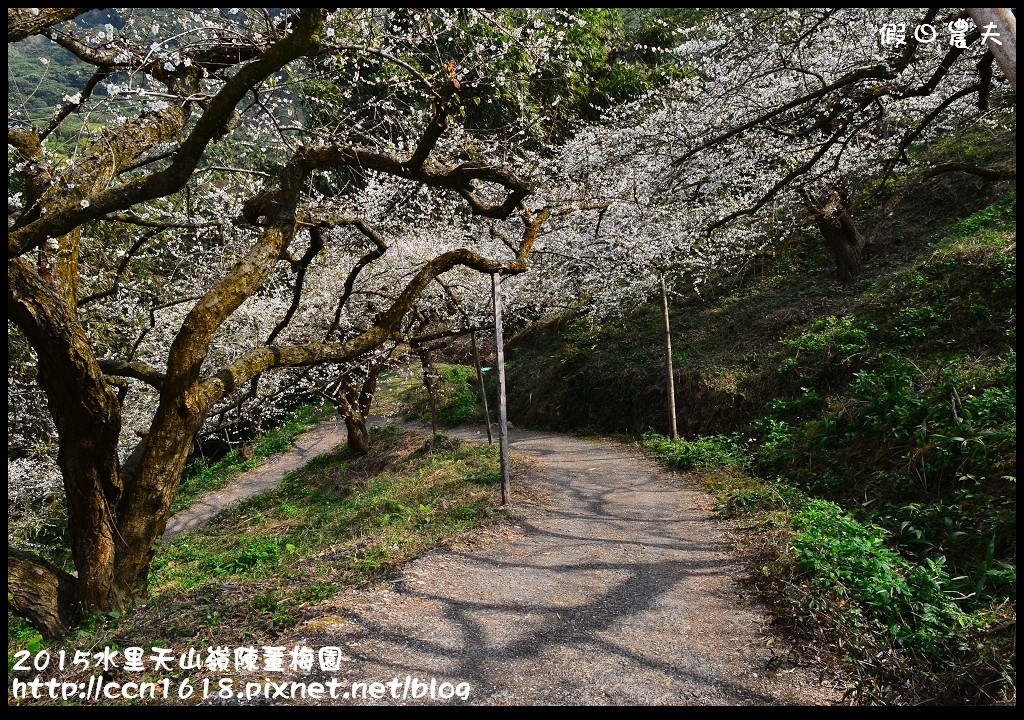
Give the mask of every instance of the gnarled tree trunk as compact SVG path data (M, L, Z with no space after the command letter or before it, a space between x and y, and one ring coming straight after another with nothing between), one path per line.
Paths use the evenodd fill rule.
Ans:
M42 558L20 550L8 548L8 583L9 607L15 614L25 618L48 640L61 636L79 620L82 614L82 606L77 597L77 578L55 567Z
M348 435L347 440L347 445L352 456L363 456L369 452L370 446L368 430L365 418L360 414L354 413L344 415Z
M805 192L805 197L813 219L823 236L832 254L835 264L837 278L842 282L848 282L859 276L862 271L861 252L866 242L840 194L832 189L828 202L821 205L815 204Z
M351 373L345 372L339 377L337 390L327 395L345 420L347 431L347 445L351 454L356 457L362 456L368 453L370 448L370 440L366 419L373 401L379 373L389 364L394 348L380 359L371 363L358 388Z
M840 216L821 217L817 219L817 224L832 254L835 264L837 278L842 282L848 282L859 276L862 271L861 251L864 244L863 239L852 220L846 212L842 211Z
M123 492L117 449L121 424L120 405L114 388L106 382L73 307L69 306L61 291L38 275L22 258L8 261L8 315L25 334L39 357L39 383L46 394L61 446L57 457L68 501L68 524L72 556L79 576L61 575L54 578L54 568L35 556L9 549L9 574L16 569L21 583L9 578L10 606L23 609L35 604L32 597L43 585L25 582L29 577L44 578L46 587L60 588L62 599L23 614L37 617L51 630L55 627L54 608L69 610L75 603L93 611L118 608L124 591L115 577L116 536L113 511ZM66 624L74 621L70 615L60 621Z

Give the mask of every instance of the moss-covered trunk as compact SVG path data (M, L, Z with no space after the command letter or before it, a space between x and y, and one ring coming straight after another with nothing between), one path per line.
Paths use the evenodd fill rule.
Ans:
M68 501L68 526L72 556L78 577L55 575L53 567L27 554L9 553L9 605L29 618L35 617L51 635L60 623L71 623L81 610L109 610L120 606L125 590L117 578L116 545L122 540L115 528L115 510L123 491L117 449L121 425L120 405L113 387L106 383L83 329L60 284L47 282L23 260L19 258L8 263L8 314L31 342L39 360L39 384L45 392L61 445L57 459ZM52 598L48 608L40 607L37 598L42 586L61 588L60 598Z

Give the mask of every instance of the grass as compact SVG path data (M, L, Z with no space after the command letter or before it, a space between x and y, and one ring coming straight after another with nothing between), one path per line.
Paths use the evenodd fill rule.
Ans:
M505 513L498 505L500 475L496 447L473 445L439 435L429 448L426 435L389 426L372 429L372 448L369 455L353 460L345 448L316 458L301 469L287 475L279 488L254 498L221 516L215 523L181 536L157 552L149 580L149 597L132 610L116 617L91 618L79 631L50 648L153 646L173 647L272 644L273 637L317 615L319 606L342 588L386 579L403 563L432 548L458 542L466 532L501 519ZM18 620L9 623L9 663L17 649L45 647L39 636Z
M743 468L750 463L749 455L735 437L720 435L699 436L691 440L683 438L674 441L652 432L644 434L643 445L651 454L675 469L684 470L729 467Z
M164 550L154 562L150 584L158 591L160 603L176 603L193 595L205 596L215 589L232 588L236 584L259 588L258 599L245 612L255 609L264 628L279 630L297 621L296 608L339 587L385 578L400 564L430 548L454 541L466 530L499 516L491 487L499 478L495 448L448 440L436 444L432 452L424 448L426 437L416 433L403 434L395 425L373 430L371 454L352 461L345 449L315 459L302 469L286 476L280 488L243 504L212 526L183 536ZM188 626L201 627L201 617Z
M435 363L434 368L436 375L437 419L440 424L451 427L476 419L482 420L483 416L482 403L480 399L475 369L469 366L455 364ZM398 388L398 403L408 417L429 420L430 416L429 398L422 382L414 384L410 382Z
M254 446L249 458L243 458L238 449L233 449L219 461L209 464L202 458L194 459L186 469L171 509L172 513L185 509L203 494L223 487L240 474L259 465L263 460L290 448L298 437L326 417L330 410L324 406L304 405L280 425L265 432Z

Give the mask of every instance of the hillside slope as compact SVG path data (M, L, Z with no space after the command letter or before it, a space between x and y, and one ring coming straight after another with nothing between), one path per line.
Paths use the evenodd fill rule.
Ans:
M679 470L700 469L728 514L746 514L771 547L763 547L762 590L774 594L779 613L804 629L818 623L830 643L838 636L851 644L842 651L859 662L863 685L887 700L1006 701L1015 663L1006 632L1015 622L1016 195L1012 185L983 186L962 178L948 178L909 197L875 234L862 277L845 287L833 280L820 238L803 237L737 278L723 279L716 291L673 298L671 310L680 441L675 443L653 433L667 428L661 317L657 300L615 320L593 324L585 317L564 317L528 329L509 343L509 418L526 426L642 433L649 451ZM911 664L891 663L890 672L875 666L884 646ZM900 673L921 674L914 692L894 688ZM840 608L829 618L819 617L831 603ZM978 652L964 654L968 636Z

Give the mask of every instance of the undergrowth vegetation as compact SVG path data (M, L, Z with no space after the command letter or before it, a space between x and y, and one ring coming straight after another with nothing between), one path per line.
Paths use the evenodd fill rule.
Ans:
M443 425L454 426L482 417L482 406L480 401L475 368L457 364L435 363L433 367L435 372L434 384L436 397L437 420ZM429 397L422 383L411 385L401 392L399 399L410 417L421 419L430 419Z
M323 406L311 405L302 405L278 426L264 433L247 453L236 447L220 459L211 463L201 456L191 460L186 469L172 507L172 513L188 507L202 494L223 487L236 476L258 465L265 459L288 449L300 435L329 413Z
M323 405L307 404L299 407L275 426L266 431L250 445L235 447L219 460L209 461L199 453L188 463L172 505L172 512L177 512L188 507L204 493L223 487L240 474L260 464L267 458L290 448L298 437L329 413ZM56 496L34 506L22 508L21 512L28 518L22 523L19 516L14 516L16 531L9 534L9 539L22 542L35 548L50 562L69 571L75 570L70 556L66 520L66 510L62 496Z

